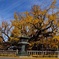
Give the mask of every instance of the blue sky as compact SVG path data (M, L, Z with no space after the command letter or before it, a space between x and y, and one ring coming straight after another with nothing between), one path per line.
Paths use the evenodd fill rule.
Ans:
M6 20L7 21L12 20L14 16L14 12L19 12L30 11L31 7L34 5L41 5L43 9L43 5L45 8L48 4L48 7L50 5L52 0L0 0L0 24L2 20ZM59 4L58 0L57 0L57 4L55 5L59 6Z

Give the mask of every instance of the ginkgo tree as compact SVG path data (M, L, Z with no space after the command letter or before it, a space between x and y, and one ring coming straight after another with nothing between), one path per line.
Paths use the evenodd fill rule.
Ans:
M1 48L0 49L6 49L11 45L12 45L10 42L11 38L10 35L11 37L12 25L11 24L5 21L2 21L2 23L0 27L0 44Z
M45 9L41 9L41 6L35 5L33 6L30 12L26 12L28 11L21 13L15 13L14 16L14 20L10 22L12 22L12 26L15 28L12 30L11 41L15 40L16 41L17 41L19 40L19 42L21 38L25 38L28 39L29 44L30 42L29 46L30 48L28 49L35 49L35 48L39 49L38 46L39 48L40 44L45 45L43 46L48 45L49 45L50 49L52 44L52 41L50 46L50 43L48 44L45 44L47 40L47 43L49 42L49 37L51 41L52 38L53 40L54 35L55 37L58 32L59 20L59 11L56 11L54 13L55 8L57 10L57 7L55 6L56 2L56 0L55 0L50 4L52 5L48 6L49 7Z
M7 41L10 41L10 37L11 33L12 25L11 25L7 22L6 21L2 21L2 23L0 27L0 37L3 38L4 43L6 41L6 37L7 37Z

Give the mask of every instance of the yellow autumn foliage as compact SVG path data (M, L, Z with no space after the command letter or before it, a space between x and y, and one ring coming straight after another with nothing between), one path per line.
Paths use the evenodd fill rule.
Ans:
M58 36L54 36L53 39L55 39L59 40L59 34Z
M16 29L13 29L12 34L14 34L14 36L21 36L18 34L21 34L21 32L18 28L14 28Z
M38 31L44 29L41 34L42 37L41 38L40 37L37 39L37 41L34 42L34 41L33 42L30 42L30 46L33 46L35 42L36 44L39 44L40 43L40 44L44 44L46 46L49 44L50 46L56 47L56 48L59 47L57 46L57 42L56 42L56 45L55 42L52 41L55 39L59 40L59 36L56 36L56 32L54 26L57 26L58 25L58 21L57 21L58 19L57 18L58 16L56 15L56 12L54 13L49 10L53 9L55 5L56 1L54 0L49 8L48 8L49 9L41 10L39 6L36 5L35 6L34 5L32 9L31 12L24 12L23 15L21 14L22 17L19 19L20 16L17 16L17 14L14 15L15 20L12 21L12 24L14 26L14 28L12 32L14 34L14 36L20 36L21 37L21 36L25 36L28 37L29 36L30 37L31 36L31 37L36 35L36 31ZM49 11L53 14L49 14ZM49 35L51 35L51 37L49 38ZM45 40L47 38L48 39L47 41ZM15 40L19 40L15 38ZM53 33L50 33L50 31ZM45 36L45 34L47 35ZM44 41L42 42L42 40ZM52 21L52 20L54 20ZM49 26L51 26L49 27ZM41 39L39 40L39 39ZM52 10L53 11L53 10ZM47 29L48 28L48 29ZM46 30L45 29L46 29ZM50 34L49 33L50 33ZM34 35L35 34L35 35ZM40 35L40 34L39 34ZM48 34L49 34L49 35ZM44 36L44 37L43 37ZM48 36L48 37L47 36ZM13 40L13 39L12 39ZM44 40L43 39L44 39Z

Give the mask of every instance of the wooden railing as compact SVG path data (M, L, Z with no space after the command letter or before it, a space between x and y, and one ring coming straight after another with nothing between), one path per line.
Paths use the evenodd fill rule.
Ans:
M27 52L29 56L38 57L58 57L59 59L59 51L27 51Z

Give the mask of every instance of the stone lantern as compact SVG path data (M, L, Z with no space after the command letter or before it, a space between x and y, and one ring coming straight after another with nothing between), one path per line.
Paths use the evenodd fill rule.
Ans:
M18 44L20 48L21 45L21 49L18 54L21 56L25 56L28 55L26 50L26 46L30 43L27 42L27 38L21 38L21 40Z

